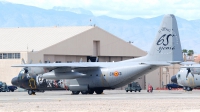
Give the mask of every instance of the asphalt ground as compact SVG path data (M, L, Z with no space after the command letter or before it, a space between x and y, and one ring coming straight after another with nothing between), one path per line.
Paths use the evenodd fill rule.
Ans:
M0 112L39 112L47 111L50 112L60 111L65 112L123 112L200 112L200 90L195 90L188 92L181 90L154 90L153 93L147 93L146 89L139 92L125 92L125 90L105 90L103 94L97 95L98 94L88 95L81 95L83 94L75 95L71 95L71 91L49 91L42 93L36 93L36 95L28 95L27 92L0 92Z

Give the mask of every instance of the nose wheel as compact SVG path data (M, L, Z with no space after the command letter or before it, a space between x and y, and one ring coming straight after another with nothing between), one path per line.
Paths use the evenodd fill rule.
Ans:
M187 91L192 91L193 89L191 87L187 87Z
M32 90L28 90L28 94L31 95L35 95L35 92Z

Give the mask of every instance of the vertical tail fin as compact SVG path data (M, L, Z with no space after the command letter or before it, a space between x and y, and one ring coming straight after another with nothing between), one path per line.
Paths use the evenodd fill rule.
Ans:
M156 38L150 50L150 51L146 57L147 60L150 61L172 61L170 62L177 61L183 61L182 51L181 44L180 42L178 29L176 19L174 15L172 14L167 14L169 15L165 15L163 20L157 33Z

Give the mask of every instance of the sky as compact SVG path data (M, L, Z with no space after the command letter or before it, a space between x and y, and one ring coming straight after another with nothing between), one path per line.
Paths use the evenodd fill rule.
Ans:
M89 10L96 16L106 15L107 16L117 18L128 20L136 17L149 18L158 16L166 14L173 14L179 17L189 20L193 20L200 19L200 0L0 0L1 1L5 1L13 3L28 5L34 6L46 9L51 9L55 6L67 7L74 8L82 8L88 10Z

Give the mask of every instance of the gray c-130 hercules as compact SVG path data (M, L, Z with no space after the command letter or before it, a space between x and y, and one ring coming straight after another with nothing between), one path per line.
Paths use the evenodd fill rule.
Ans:
M79 94L80 92L83 94L92 94L94 93L99 94L103 93L103 90L108 89L113 89L121 87L126 85L131 82L135 80L139 77L147 73L152 71L161 66L168 66L166 65L181 63L183 60L181 45L179 37L179 34L175 17L172 13L167 15L165 15L160 27L157 33L155 41L154 41L149 53L145 56L138 58L131 59L117 62L92 62L70 63L59 63L37 64L31 64L17 65L12 67L24 67L28 69L29 74L42 74L44 79L52 79L56 80L63 79L64 85L68 90L72 91L72 94ZM17 81L16 78L12 80L13 82Z
M200 64L197 64L196 62L196 64L193 62L192 61L190 65L186 65L181 67L178 73L171 77L171 81L174 83L178 83L176 84L183 86L183 90L191 91L194 89L192 88L199 87L200 87Z

